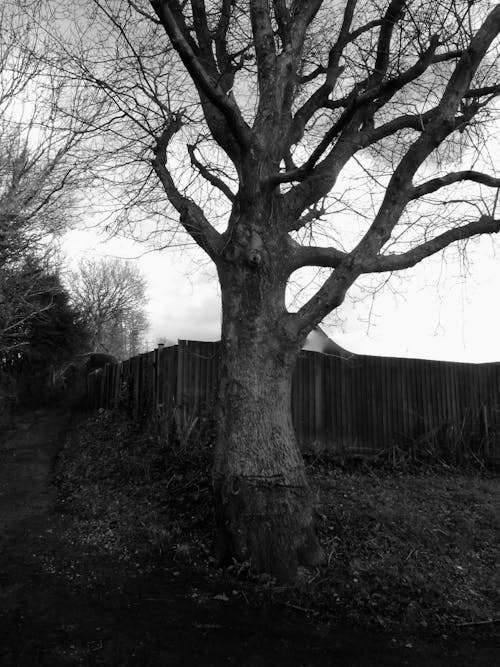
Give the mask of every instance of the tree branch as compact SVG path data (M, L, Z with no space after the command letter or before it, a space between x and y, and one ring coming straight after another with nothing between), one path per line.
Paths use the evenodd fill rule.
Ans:
M471 89L464 94L464 98L476 98L486 96L495 96L500 94L500 84L494 84L496 85L487 86L475 89Z
M420 115L405 115L387 122L378 127L370 128L360 131L345 131L325 159L313 168L309 168L308 163L277 175L272 178L272 183L282 183L294 181L300 183L286 193L283 198L288 215L284 219L284 224L291 230L297 229L296 224L298 217L302 211L327 193L334 185L337 175L348 159L358 151L375 143L404 129L412 129L422 134L436 118L439 112L439 107L435 107ZM449 127L449 133L469 121L469 117L462 115L456 117Z
M196 158L195 151L195 146L187 143L187 148L191 163L208 182L218 189L232 202L236 201L236 196L225 182L214 174Z
M280 37L282 44L288 43L290 38L290 32L291 14L286 4L286 0L273 0L274 14L278 28L278 33Z
M212 37L208 25L205 3L205 0L191 0L192 13L193 17L193 22L200 51L202 58L213 67L215 66L215 62L212 47Z
M185 24L179 25L176 17L170 8L171 3L166 0L150 0L153 8L157 14L170 40L199 91L221 112L240 148L245 153L251 144L251 130L242 117L239 109L234 101L228 96L224 92L209 75L185 35L187 30Z
M442 177L432 179L420 185L413 188L411 199L416 199L434 192L442 188L454 183L467 180L491 187L495 188L500 188L500 178L496 178L489 175L471 170L450 173Z
M200 207L189 198L182 194L177 188L167 167L167 151L170 140L181 127L181 121L179 117L173 117L164 129L154 148L154 157L152 165L163 186L169 200L180 215L180 221L184 228L205 252L215 261L223 250L223 238L208 221Z
M382 23L382 19L376 19L369 22L353 31L346 36L345 45L354 41L362 34L371 30L376 27L380 26ZM299 84L304 84L309 82L321 75L327 73L327 67L320 64L313 70L307 74L299 78ZM334 102L326 100L322 104L328 108L337 108L343 104L336 101ZM339 70L340 75L341 70Z
M257 57L259 88L259 104L254 127L266 127L266 144L271 140L280 154L290 145L289 132L292 105L295 97L298 72L307 28L320 8L323 0L294 0L289 8L284 0L273 0L274 15L281 41L281 50L277 52L274 39L274 27L271 19L270 4L268 0L253 0L250 4L252 15L252 26ZM276 125L280 127L276 133Z
M468 89L471 81L490 45L500 31L500 6L496 6L490 13L472 39L469 46L458 61L437 107L435 115L406 153L395 170L390 180L381 206L370 228L353 251L353 255L362 263L376 255L388 240L406 205L413 197L414 190L412 180L416 172L437 146L457 128L456 112L465 93ZM474 109L469 113L474 114Z
M417 79L432 65L459 57L463 51L454 50L443 54L435 54L439 42L438 37L434 34L428 47L414 64L401 74L385 82L379 80L372 77L361 83L348 95L343 98L335 100L327 100L330 91L329 87L325 84L317 90L297 112L294 118L291 139L292 143L298 142L302 137L307 123L314 114L322 107L334 110L344 107L344 111L334 124L328 131L301 169L310 171L314 165L321 157L333 140L353 117L356 112L368 111L372 120L375 111L384 105L400 90ZM356 88L368 86L366 92L357 95ZM282 182L286 182L286 174L282 174L276 177ZM289 180L300 180L292 176Z
M377 47L377 52L374 70L373 74L369 78L369 84L380 82L386 74L390 58L390 47L393 31L396 24L401 18L407 4L407 0L391 0L386 12L382 20Z
M451 76L440 104L442 112L449 117L454 114L460 101L469 91L470 84L481 62L485 56L491 44L500 32L500 8L498 4L488 15L472 39L468 48L464 51Z
M262 122L268 122L270 117L277 113L276 102L276 54L270 8L268 0L251 0L250 5L250 13L256 57L259 93L258 107L254 127L259 127Z
M382 23L382 19L377 19L370 21L362 26L361 26L349 34L348 39L349 43L355 41L360 35L365 33L376 27L380 26Z
M495 220L492 216L484 215L478 220L447 231L405 253L399 254L378 255L362 262L361 267L363 273L372 273L387 272L411 268L424 259L435 254L454 242L467 239L478 235L498 233L500 229L500 219Z
M296 313L289 314L290 325L295 328L298 336L304 336L317 324L323 320L325 316L342 303L349 288L359 276L361 272L359 269L351 267L348 255L344 261L339 263L337 267L326 280L321 287L308 302L303 305Z
M500 31L500 5L493 9L472 38L469 46L460 56L439 103L428 118L428 122L421 127L421 134L411 145L395 170L387 188L384 199L370 228L356 248L344 257L334 258L330 250L331 259L335 266L330 276L316 293L291 319L299 332L306 331L334 308L341 303L347 290L361 273L388 271L405 268L442 249L452 242L480 234L490 234L500 232L500 221L484 215L479 221L450 230L402 255L382 256L378 254L389 238L405 207L414 194L412 179L419 168L436 147L457 128L460 118L455 117L461 101L468 90L473 77L491 44ZM348 158L350 150L344 145L349 141L356 142L361 138L367 144L375 138L374 130L359 132L355 126L356 116L344 128L332 151L314 170L311 176L284 195L296 215L300 204L308 205L323 194L323 189L334 184L338 172ZM389 25L381 30L377 60L379 64L378 71L383 71L386 66L386 50L383 43L389 44L392 30ZM473 109L461 118L467 122L476 113L477 109ZM405 117L405 122L415 123L416 117ZM403 6L396 2L390 4L395 7ZM334 173L323 173L327 169L331 169ZM387 125L381 131L387 131Z
M290 238L291 256L291 260L290 267L292 272L302 267L309 266L337 268L347 257L347 253L332 247L303 246Z
M287 231L297 231L301 229L307 225L317 220L326 213L326 212L323 206L320 207L314 206L303 215L289 224Z
M326 75L326 80L311 96L296 113L294 117L290 139L290 144L297 143L302 138L306 124L312 117L316 111L324 105L333 90L338 77L342 70L339 66L340 58L345 47L349 40L349 32L353 17L355 8L358 0L348 0L344 13L342 25L337 39L329 54L327 67L323 70Z
M233 87L235 66L232 66L231 57L228 52L227 39L227 33L229 28L231 15L231 10L235 3L235 0L222 0L221 5L221 14L216 29L212 35L215 45L215 49L218 67L221 74L220 84L227 95ZM239 55L241 60L244 60L246 48L244 48ZM233 54L233 58L239 54Z
M288 319L299 335L308 332L312 326L318 323L333 309L342 303L349 288L362 273L373 273L388 272L410 268L426 258L442 250L451 243L484 234L500 233L500 220L495 220L490 216L482 216L478 221L467 224L448 231L406 253L391 255L379 255L375 257L365 259L362 263L353 260L353 253L347 254L342 257L338 254L338 260L334 258L335 249L329 249L331 256L331 265L336 264L332 273L312 298L294 314L289 314Z
M294 53L298 55L302 49L306 30L317 13L323 3L323 0L293 0L290 13L293 18L290 28L291 40L291 46Z

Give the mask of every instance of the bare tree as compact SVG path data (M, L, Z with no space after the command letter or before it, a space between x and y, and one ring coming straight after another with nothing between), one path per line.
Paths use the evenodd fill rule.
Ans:
M95 260L87 259L80 262L78 270L72 274L70 286L75 304L84 317L91 335L91 346L93 351L98 352L102 351L121 359L137 354L141 345L141 337L149 325L144 310L146 284L138 269L129 262L117 259L107 259Z
M95 141L91 125L100 109L90 103L81 84L61 79L58 72L46 59L48 48L46 28L41 24L43 2L13 2L9 0L0 7L0 303L2 311L0 319L0 354L27 344L20 333L33 317L39 315L40 302L33 298L38 289L36 281L41 272L23 272L22 266L36 255L41 259L51 254L55 239L77 219L85 189L91 182L88 176L88 156L84 141ZM21 284L13 288L12 275L22 276Z
M40 295L47 293L46 286L40 283L44 273L42 261L36 265L26 257L26 263L3 269L0 273L0 357L5 360L7 355L18 354L28 345L28 338L27 333L33 319L51 308L50 300L41 303Z
M398 0L252 0L130 1L93 0L94 37L106 34L109 59L70 57L67 65L115 105L118 120L113 137L122 147L120 171L130 159L128 172L141 183L133 199L166 220L160 231L179 229L166 222L174 220L215 263L221 287L223 316L217 440L214 470L219 559L251 560L253 568L291 577L299 566L319 563L323 553L315 535L312 498L291 420L291 375L300 348L311 328L342 303L350 287L362 276L407 269L451 244L500 231L496 210L500 179L489 157L488 142L498 118L500 7L494 2ZM319 267L328 271L317 291L293 312L286 305L285 292L292 274L305 267ZM152 166L170 207L160 197L148 171ZM135 131L124 132L129 120Z

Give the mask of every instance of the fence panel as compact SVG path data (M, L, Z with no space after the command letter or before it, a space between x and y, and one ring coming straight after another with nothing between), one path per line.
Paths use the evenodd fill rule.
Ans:
M403 444L437 434L440 429L452 428L456 432L467 432L470 437L483 438L491 456L499 456L500 426L500 363L478 365L446 362L353 355L347 359L306 351L299 356L294 372L292 386L292 416L298 439L303 449L368 453L376 452L395 444ZM190 415L209 410L214 406L218 371L219 343L180 341L178 345L139 355L114 366L110 365L87 376L87 404L92 407L115 407L121 395L135 418L140 412L160 410L170 414L177 406Z

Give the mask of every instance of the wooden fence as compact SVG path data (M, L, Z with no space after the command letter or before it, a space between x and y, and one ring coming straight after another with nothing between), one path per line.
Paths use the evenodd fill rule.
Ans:
M500 363L474 364L354 355L348 359L311 352L301 352L293 377L292 412L297 435L303 449L315 451L374 453L386 448L420 442L427 445L439 439L454 443L467 440L482 443L482 454L497 459L500 455ZM178 345L143 354L116 365L110 365L88 376L87 395L91 407L113 407L121 398L135 415L145 406L168 413L179 407L188 415L212 408L214 402L218 365L218 343L179 341Z

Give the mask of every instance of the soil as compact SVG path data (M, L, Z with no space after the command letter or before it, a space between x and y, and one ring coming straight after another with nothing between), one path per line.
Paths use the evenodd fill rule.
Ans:
M269 604L257 608L219 588L207 589L208 583L188 566L174 560L163 562L161 568L138 568L108 555L91 543L85 548L69 539L71 517L63 512L52 479L53 463L71 421L71 411L64 406L19 414L10 430L0 433L0 666L119 665L129 666L224 665L336 665L340 667L398 667L402 665L436 667L487 667L498 664L500 642L493 626L462 627L454 636L431 635L403 636L313 620L298 609ZM203 589L203 595L192 594Z

